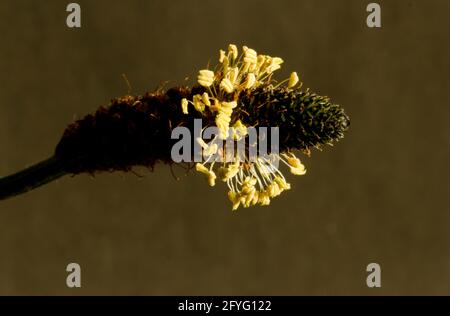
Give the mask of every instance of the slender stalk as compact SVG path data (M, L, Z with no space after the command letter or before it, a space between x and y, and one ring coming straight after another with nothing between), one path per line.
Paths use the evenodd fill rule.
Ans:
M67 173L64 169L64 165L61 159L54 156L23 170L9 176L0 179L0 200L4 200L27 192L57 179L67 174Z

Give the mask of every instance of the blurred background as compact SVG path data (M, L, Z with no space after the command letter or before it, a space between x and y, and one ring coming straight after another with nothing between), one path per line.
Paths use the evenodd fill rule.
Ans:
M351 117L351 128L345 139L334 147L302 158L308 170L305 177L287 176L294 188L273 201L269 207L257 207L231 212L224 185L209 188L202 176L193 172L186 177L182 168L173 170L181 179L176 182L167 166L158 166L154 172L139 170L144 177L120 173L67 177L20 197L0 202L0 294L125 295L309 295L450 294L449 167L450 140L448 83L450 43L450 1L377 1L381 6L382 28L366 27L366 5L373 1L295 0L189 0L75 1L81 5L82 28L69 30L66 23L68 1L1 0L0 5L0 145L0 175L7 175L50 156L66 125L127 92L128 88L121 74L126 74L134 94L141 94L169 80L168 86L182 84L186 76L192 77L230 43L249 46L262 53L281 57L286 61L277 78L282 78L297 70L304 85L342 105ZM82 271L82 288L73 290L66 287L66 265L71 262L80 263ZM382 288L370 290L366 285L366 266L372 262L380 263L382 272Z

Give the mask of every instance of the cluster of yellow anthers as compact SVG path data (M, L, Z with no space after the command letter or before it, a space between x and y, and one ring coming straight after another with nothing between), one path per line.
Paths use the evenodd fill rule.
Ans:
M219 64L214 71L207 69L199 70L197 83L206 88L207 92L193 96L192 100L183 99L181 105L183 113L188 114L188 104L192 104L196 111L202 113L208 111L214 115L215 122L219 132L219 139L225 139L229 136L232 111L239 105L239 95L244 91L254 89L270 80L272 73L281 68L282 58L265 55L258 55L255 50L244 46L241 54L239 54L236 45L230 44L227 52L220 50ZM216 170L220 179L227 183L230 190L227 195L233 204L233 211L241 205L248 207L252 205L268 205L271 198L290 188L283 175L274 164L274 159L284 162L290 169L293 174L303 175L306 171L304 166L293 153L279 155L271 154L268 158L258 157L250 162L247 158L241 160L239 155L222 159ZM214 168L216 161L207 160L203 163L196 163L196 170L206 175L210 186L214 186L217 177ZM200 138L196 139L203 149L204 156L210 156L219 153L223 156L227 154L212 142L208 145ZM239 140L247 135L247 127L238 119L231 127L231 134L234 140ZM290 77L278 84L287 83L287 88L293 88L299 81L297 73L293 72ZM205 164L210 164L209 168Z

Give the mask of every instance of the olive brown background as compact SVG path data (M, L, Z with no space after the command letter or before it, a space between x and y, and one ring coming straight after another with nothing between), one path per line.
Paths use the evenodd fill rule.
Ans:
M351 130L338 145L303 159L309 171L305 177L288 176L293 189L273 200L269 207L257 207L231 212L224 185L209 188L202 176L194 173L185 176L181 167L174 170L182 179L176 182L167 166L158 166L154 172L139 170L144 177L120 173L67 177L23 196L0 202L0 294L128 294L243 295L364 294L450 294L450 213L448 208L449 184L450 106L448 97L450 1L378 1L382 9L382 27L374 30L366 26L366 5L372 1L299 0L155 1L77 1L82 7L82 28L69 30L65 22L67 1L1 0L0 5L0 175L6 175L50 156L67 124L109 102L110 98L126 94L128 89L120 74L125 73L136 95L151 90L170 79L168 86L182 84L186 76L192 77L230 43L248 46L286 61L277 78L285 77L293 70L298 71L304 85L342 105L351 117ZM382 288L369 290L366 285L366 265L372 262L380 263L382 271ZM82 269L82 288L73 290L66 287L66 264L78 262Z

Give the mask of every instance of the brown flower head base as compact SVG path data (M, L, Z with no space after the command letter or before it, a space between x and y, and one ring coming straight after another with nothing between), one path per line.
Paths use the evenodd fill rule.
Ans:
M292 151L297 149L308 155L311 148L320 148L324 145L330 145L342 138L349 125L349 119L341 107L330 102L328 98L301 89L297 73L293 72L286 80L277 83L273 78L273 73L284 63L281 58L259 55L254 50L244 46L240 55L235 45L229 45L227 52L220 50L219 63L213 70L205 69L199 71L197 83L194 87L179 87L147 93L142 96L126 96L112 100L108 106L102 106L95 112L69 125L50 159L0 180L0 199L5 199L31 190L67 174L94 173L101 171L131 171L134 166L145 166L152 169L157 162L172 164L171 150L176 141L171 136L175 127L185 127L193 131L195 119L201 119L204 126L217 126L218 132L215 139L224 140L230 135L235 141L248 138L248 127L275 126L279 128L279 153L272 153L268 157L260 157L251 161L237 154L231 157L211 140L208 144L201 138L196 140L207 154L225 158L219 161L209 159L196 164L196 170L205 174L210 185L214 186L217 178L226 182L229 188L228 195L233 207L270 204L270 199L291 187L272 159L283 162L294 175L303 175L306 171L304 166Z

